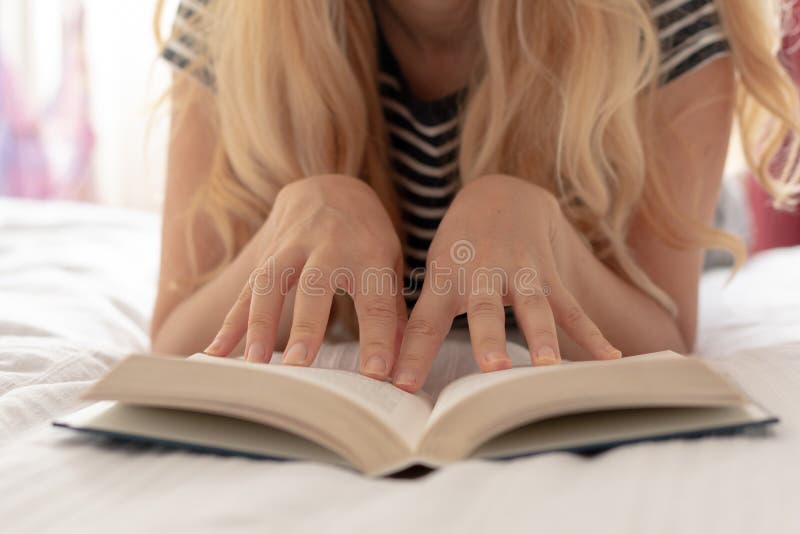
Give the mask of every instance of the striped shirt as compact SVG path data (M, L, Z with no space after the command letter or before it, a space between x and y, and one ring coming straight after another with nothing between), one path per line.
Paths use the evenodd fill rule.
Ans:
M411 308L416 301L422 286L427 252L437 228L460 185L457 158L459 145L458 108L465 94L465 90L431 101L423 101L414 97L402 75L399 65L382 35L378 30L379 66L378 88L390 139L391 171L398 196L400 212L406 238L402 246L406 264L404 275L407 302ZM650 0L652 15L660 43L660 84L666 84L727 52L729 48L713 0ZM176 20L176 31L163 52L163 57L178 68L186 68L202 49L202 40L191 28L191 21L204 8L208 0L182 0ZM193 73L204 83L213 85L213 73L206 68Z

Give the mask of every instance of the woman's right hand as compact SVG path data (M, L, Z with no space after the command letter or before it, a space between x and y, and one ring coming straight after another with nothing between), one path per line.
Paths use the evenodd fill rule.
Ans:
M283 358L283 364L307 366L313 362L324 338L335 290L345 291L353 297L358 322L360 343L359 368L362 373L378 379L386 379L392 368L407 317L406 309L400 288L402 257L400 243L389 217L374 191L363 181L348 176L329 175L306 178L283 187L276 197L272 210L267 220L244 251L253 258L253 271L206 353L218 356L227 356L246 334L245 356L248 361L268 362L275 347L278 326L285 297L291 287L297 285L291 329Z

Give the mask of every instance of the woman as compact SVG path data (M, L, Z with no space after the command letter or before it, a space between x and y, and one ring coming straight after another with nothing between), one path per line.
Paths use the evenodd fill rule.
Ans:
M506 310L524 335L534 364L558 363L562 357L605 359L665 349L689 352L695 340L699 276L703 247L725 247L741 257L738 241L709 227L721 178L735 108L741 125L744 148L758 177L778 202L787 203L798 182L796 165L769 165L798 119L798 97L771 53L772 37L758 2L745 0L298 0L184 1L163 56L179 68L172 88L173 121L164 222L161 281L153 322L153 345L158 352L187 353L202 350L221 357L242 350L249 361L263 362L284 345L284 364L311 365L324 338L332 305L338 317L349 318L345 291L352 297L360 342L360 372L413 392L420 388L454 317L465 313L475 358L483 372L511 366L505 347ZM404 292L383 282L402 275ZM798 151L794 143L782 156L791 163Z

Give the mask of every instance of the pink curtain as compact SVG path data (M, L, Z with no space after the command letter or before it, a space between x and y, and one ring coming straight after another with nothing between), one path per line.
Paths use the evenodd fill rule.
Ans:
M61 53L62 77L54 93L56 97L39 110L27 97L23 81L17 78L0 50L0 195L41 198L89 199L91 195L90 165L94 138L89 118L87 82L83 48L83 7L77 0L65 0L53 7L61 7L63 31L61 47L53 47L54 53Z

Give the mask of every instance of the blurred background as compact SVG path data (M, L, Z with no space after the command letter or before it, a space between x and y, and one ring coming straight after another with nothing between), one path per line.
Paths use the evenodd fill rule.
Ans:
M164 182L169 106L154 107L169 82L170 70L158 57L153 30L154 0L0 0L0 196L77 200L145 210L160 210ZM752 251L800 243L800 217L772 211L767 198L747 178L737 139L732 140L717 220L720 226L747 239ZM800 57L796 32L784 30L783 61L796 74ZM796 28L795 13L800 13L799 3L787 0L783 26ZM179 0L166 1L161 30L167 34ZM716 261L711 253L711 262L726 261L724 253Z
M82 200L149 210L159 210L163 186L169 109L163 105L153 114L155 103L166 88L170 75L169 68L158 60L152 22L156 0L0 0L0 196ZM166 2L164 28L167 32L177 5L177 0Z

